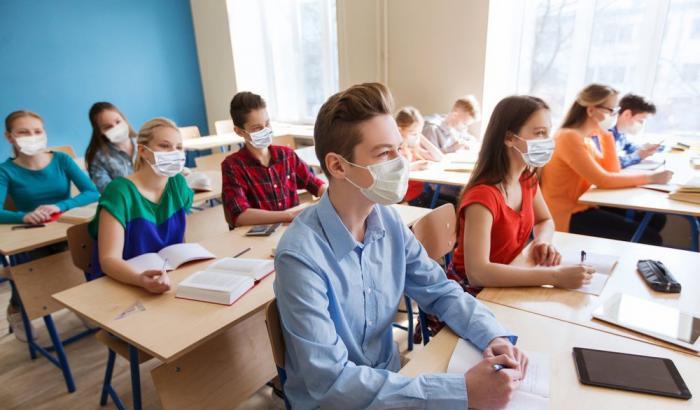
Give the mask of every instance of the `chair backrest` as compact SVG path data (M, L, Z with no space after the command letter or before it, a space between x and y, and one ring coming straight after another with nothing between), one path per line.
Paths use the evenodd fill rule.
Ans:
M441 206L433 210L418 220L412 227L415 237L423 246L430 257L435 260L438 260L453 250L456 242L456 218L454 206L449 203Z
M179 130L183 140L187 140L195 138L199 138L201 136L199 128L196 126L187 126L185 127L180 127L178 128Z
M195 157L196 171L212 171L221 172L221 164L225 159L232 152L229 151L225 152L214 153L210 155Z
M296 149L296 142L294 137L290 135L284 135L280 136L274 137L272 139L272 144L274 145L278 145L285 146L292 149Z
M75 152L71 146L65 145L66 146L62 146L52 147L48 149L49 151L60 152L64 153L68 155L73 159L76 160L77 156Z
M88 222L76 225L75 225L67 229L67 239L71 257L74 265L81 270L85 272L90 271L94 245L94 240L90 235L88 231Z
M233 133L234 131L234 126L232 120L228 119L229 120L223 120L215 121L215 130L217 135Z
M284 369L285 361L285 344L282 331L278 308L277 308L276 299L269 302L266 306L265 313L266 311L266 324L269 338L273 354L273 358L278 369Z

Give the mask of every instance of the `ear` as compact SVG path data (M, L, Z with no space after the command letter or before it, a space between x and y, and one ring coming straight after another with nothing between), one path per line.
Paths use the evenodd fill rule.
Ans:
M596 111L596 107L592 106L588 106L587 108L586 106L586 110L588 117L592 117L595 118Z
M513 133L510 131L506 131L506 134L504 139L504 143L507 147L512 148L515 142L515 138Z
M234 125L234 132L239 136L244 138L248 135L246 131L243 129L239 127Z
M347 168L349 165L336 153L331 152L326 154L324 161L326 168L331 176L338 179L344 179L346 175Z

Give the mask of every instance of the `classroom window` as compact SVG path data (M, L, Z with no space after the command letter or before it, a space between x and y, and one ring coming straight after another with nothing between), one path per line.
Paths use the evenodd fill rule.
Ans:
M276 121L299 123L312 123L324 101L339 89L338 72L336 11L334 0L227 0L237 88L260 94L266 99L271 118Z
M653 98L659 113L648 121L647 131L663 132L700 138L700 117L687 114L700 104L700 52L700 0L526 0L519 2L492 0L490 6L484 96L484 110L487 114L499 99L514 93L527 93L543 97L552 108L554 126L558 125L579 90L591 82L607 83L624 93L634 92Z

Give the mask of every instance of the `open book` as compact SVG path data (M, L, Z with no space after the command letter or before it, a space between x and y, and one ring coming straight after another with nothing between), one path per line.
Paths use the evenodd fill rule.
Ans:
M183 243L168 246L162 249L157 253L146 253L130 259L125 262L136 271L140 273L149 270L160 270L164 268L167 271L173 270L183 264L191 261L216 258L213 254L197 243Z
M577 289L572 290L595 295L600 295L606 283L618 261L618 257L613 255L600 254L587 252L584 265L593 267L595 271L592 276L590 283ZM562 265L572 265L581 264L581 255L580 251L562 251Z
M549 356L543 353L535 352L525 352L529 360L526 378L521 383L517 391L513 394L512 399L506 407L506 409L532 410L548 409L550 376L550 363ZM456 373L463 374L483 359L482 353L472 344L465 340L460 338L457 343L450 359L447 370L448 373Z
M193 273L179 284L176 293L176 297L230 305L243 295L247 291L253 287L255 283L273 272L275 263L271 260L257 259L223 258L211 264L204 270Z

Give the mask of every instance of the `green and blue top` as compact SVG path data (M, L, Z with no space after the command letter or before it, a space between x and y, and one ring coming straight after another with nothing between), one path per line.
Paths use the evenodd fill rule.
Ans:
M7 196L11 197L17 210L0 209L0 223L9 224L21 224L26 213L32 212L41 205L56 205L62 213L71 209L89 204L98 200L99 194L95 186L86 174L72 159L69 155L61 152L53 152L53 157L47 166L39 170L31 170L16 164L13 158L9 158L4 162L0 164L0 204L4 204ZM74 183L81 193L71 198L71 183Z
M149 200L142 195L132 181L123 177L118 177L108 184L100 199L95 217L90 223L88 227L91 236L97 241L98 236L99 216L103 209L111 214L124 227L124 244L122 258L126 260L146 253L157 252L165 247L183 242L186 225L186 215L192 206L193 198L193 192L188 186L184 177L179 174L173 177L169 178L159 203L155 203ZM87 280L92 280L104 275L99 263L98 248L100 242L96 242L93 253L92 270L86 273Z

